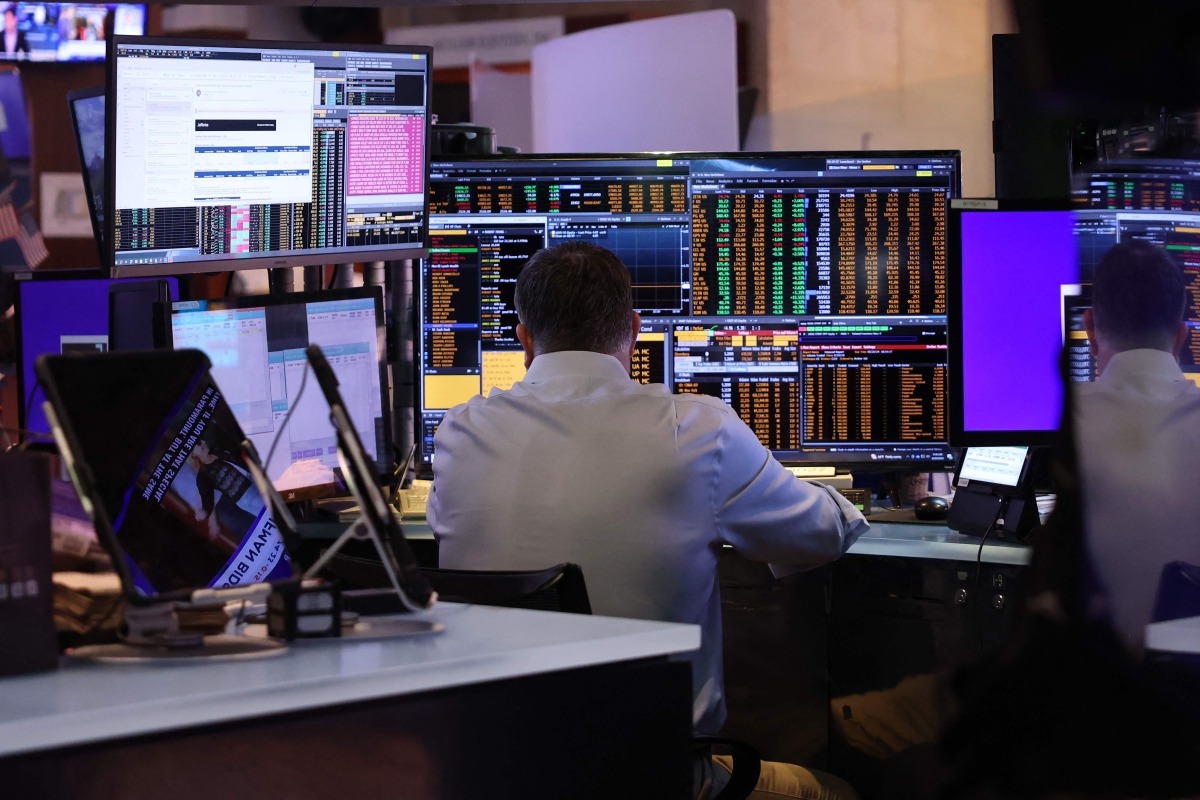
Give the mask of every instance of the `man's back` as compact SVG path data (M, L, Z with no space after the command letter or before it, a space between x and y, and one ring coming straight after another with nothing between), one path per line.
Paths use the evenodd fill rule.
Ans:
M438 538L441 566L469 569L524 569L570 561L581 564L595 613L695 623L705 627L703 654L696 666L698 730L715 731L723 717L720 656L720 613L716 566L717 548L726 541L750 558L784 564L818 565L838 557L854 537L845 533L838 505L826 492L802 485L776 462L727 405L703 396L671 395L662 385L643 386L631 381L616 358L595 353L561 352L538 356L525 379L510 391L475 400L450 412L437 433L434 492L429 502L429 521Z
M1145 624L1150 622L1162 565L1176 559L1200 564L1200 492L1195 481L1200 474L1200 388L1185 378L1170 353L1140 348L1115 355L1098 382L1076 388L1075 420L1083 485L1088 552L1101 589L1106 592L1116 632L1134 649L1141 648Z

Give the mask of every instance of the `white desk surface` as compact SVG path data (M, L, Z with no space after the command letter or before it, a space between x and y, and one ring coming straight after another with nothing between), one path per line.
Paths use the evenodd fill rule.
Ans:
M295 642L283 656L227 662L104 664L64 658L57 671L0 679L0 756L320 707L645 658L691 653L700 647L699 626L580 615L444 603L422 616L444 623L443 633L379 640L324 639Z
M1147 650L1178 653L1200 654L1200 617L1192 617L1148 624L1146 628L1145 645Z
M871 528L853 544L847 553L859 555L875 555L976 562L977 558L985 563L1016 565L1028 565L1031 555L1031 549L1025 544L989 537L980 556L981 538L968 536L952 531L943 523L903 523L878 521L871 523Z
M1023 544L990 537L984 546L981 560L979 550L981 538L966 536L951 530L943 523L912 523L876 521L871 523L871 529L849 548L849 554L904 557L975 562L978 558L985 563L1016 565L1028 565L1031 554L1030 548ZM416 540L432 540L433 536L426 519L407 519L402 522L406 537Z

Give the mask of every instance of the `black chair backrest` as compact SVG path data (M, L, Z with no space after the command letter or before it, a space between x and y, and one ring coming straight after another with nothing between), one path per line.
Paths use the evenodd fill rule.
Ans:
M423 570L441 600L485 605L591 614L591 607L581 567L572 563L561 563L545 569L526 571L483 571L427 568Z

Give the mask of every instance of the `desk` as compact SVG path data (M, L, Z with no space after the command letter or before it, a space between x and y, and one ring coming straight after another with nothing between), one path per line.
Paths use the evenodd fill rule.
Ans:
M941 679L957 663L997 648L1009 635L1021 574L1031 558L1030 546L990 536L987 542L949 530L944 523L876 521L840 561L777 582L765 565L749 561L726 546L719 556L721 586L726 686L729 713L724 733L753 742L767 758L826 768L852 781L865 798L885 796L892 777L920 787L924 765L911 763L932 750L940 718L934 704ZM910 739L899 735L869 753L845 732L846 707L865 717L863 697L876 701L871 710L876 721L901 720L923 713L925 725ZM436 557L436 547L426 520L405 521L405 534Z
M936 742L948 713L945 679L957 665L996 650L1010 634L1022 574L1032 554L1028 545L990 537L986 542L951 531L943 524L878 522L830 569L829 674L829 768L853 782L864 798L933 796L941 778Z
M1181 654L1200 654L1200 616L1153 623L1146 626L1145 646L1147 651Z
M963 535L951 530L943 523L907 523L874 521L868 531L847 551L851 555L871 555L975 562L979 557L980 538ZM1023 566L1029 563L1030 547L1019 543L990 537L983 545L982 562ZM434 537L426 519L403 520L405 537L416 543L434 542ZM334 538L341 527L311 526L303 534L316 538Z
M980 538L967 536L951 530L943 523L905 523L873 521L870 528L849 550L847 554L889 556L956 561L964 561L1023 566L1028 564L1031 553L1029 546L1020 543L991 537L984 544ZM980 543L984 549L980 555Z
M679 658L699 648L700 632L695 626L445 603L429 614L447 627L443 634L375 641L325 640L295 643L284 656L252 661L184 664L104 665L65 660L60 671L0 680L0 783L11 796L102 798L250 796L277 797L614 797L634 786L655 796L690 797L691 692L689 667Z

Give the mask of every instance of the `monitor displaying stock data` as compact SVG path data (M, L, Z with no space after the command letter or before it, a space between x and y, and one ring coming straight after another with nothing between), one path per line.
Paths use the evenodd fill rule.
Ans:
M542 247L582 238L615 251L631 271L634 305L643 318L632 371L636 380L665 383L674 392L706 393L730 404L781 461L837 466L951 468L954 456L946 441L945 394L947 351L945 293L947 204L960 188L957 151L875 153L804 153L484 157L433 161L430 174L430 254L419 269L417 438L424 467L432 463L434 432L446 410L494 387L506 388L525 374L513 298L516 276L529 257Z
M114 37L110 44L107 88L108 126L105 138L107 261L113 276L143 276L408 258L424 253L427 197L425 185L431 50L423 47Z

